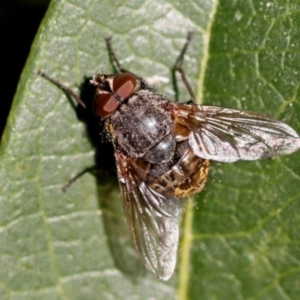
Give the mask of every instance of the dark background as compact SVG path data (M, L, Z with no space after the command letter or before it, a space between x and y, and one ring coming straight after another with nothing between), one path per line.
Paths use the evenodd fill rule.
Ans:
M31 45L37 31L40 23L44 16L50 0L0 0L0 38L1 42L0 53L0 66L2 65L0 74L1 90L0 127L0 139L3 131L20 76L30 50Z

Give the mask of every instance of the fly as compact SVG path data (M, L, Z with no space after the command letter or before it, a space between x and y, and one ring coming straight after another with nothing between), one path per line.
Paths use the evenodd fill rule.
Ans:
M209 172L210 160L222 162L233 162L239 160L254 160L292 153L300 148L300 140L298 134L289 126L282 122L257 113L214 106L196 105L194 94L182 68L184 57L193 34L189 33L187 41L175 66L179 72L191 97L188 103L178 103L170 101L164 96L149 86L143 78L123 68L119 62L111 46L111 39L106 39L109 53L119 72L115 74L97 74L90 82L95 88L95 96L92 109L95 115L104 122L106 132L113 145L119 184L122 196L124 209L131 235L137 254L146 268L162 280L169 280L175 269L179 236L180 219L185 203L183 198L201 191L205 184ZM39 74L57 85L71 95L85 109L85 103L69 88L40 71Z

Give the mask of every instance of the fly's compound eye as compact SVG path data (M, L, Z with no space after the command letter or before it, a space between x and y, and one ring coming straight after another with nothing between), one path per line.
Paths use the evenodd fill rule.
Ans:
M137 82L136 77L129 73L123 73L125 74L120 74L115 77L113 81L113 85L112 90L113 88L114 95L110 93L102 93L97 96L94 100L93 106L93 110L95 115L100 118L107 118L116 111L120 104L119 100L121 99L125 99L132 95L132 93L136 90ZM116 96L118 96L120 99L117 99L116 100Z
M116 76L113 82L113 89L116 94L122 99L125 99L129 97L133 93L136 88L137 82L136 78L133 74L127 73L123 73L125 74L120 74Z
M93 105L93 111L96 116L100 118L106 118L110 116L111 114L115 112L119 105L119 103L116 98L112 94L108 93L106 94L101 94L97 96L94 100Z

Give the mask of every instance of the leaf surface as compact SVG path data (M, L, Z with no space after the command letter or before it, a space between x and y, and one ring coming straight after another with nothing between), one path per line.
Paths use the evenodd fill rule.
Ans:
M92 175L85 175L63 194L61 188L72 176L95 163L95 150L89 138L85 124L78 119L65 94L55 86L35 74L37 70L42 70L78 91L85 77L90 77L100 71L108 74L112 71L104 41L105 37L112 36L115 52L126 68L143 77L172 99L174 98L170 70L179 54L189 30L196 32L184 65L185 71L197 93L197 102L261 112L285 121L300 133L298 88L300 79L299 46L299 8L296 1L290 3L255 1L220 2L212 1L185 2L137 1L116 2L67 0L52 2L37 35L21 79L6 129L2 138L0 153L0 299L173 299L177 297L186 299L219 299L295 299L299 292L299 197L299 153L264 161L229 164L213 164L207 187L186 210L177 272L170 282L161 282L144 272L136 258L128 236L117 185L106 175L98 184ZM190 98L180 83L180 100L185 101Z

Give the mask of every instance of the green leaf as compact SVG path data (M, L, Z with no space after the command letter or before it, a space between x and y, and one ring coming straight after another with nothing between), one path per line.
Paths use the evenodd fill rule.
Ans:
M21 79L1 145L0 154L0 299L173 299L179 295L180 299L250 299L296 299L299 294L299 199L300 158L298 153L272 160L226 164L212 163L212 171L205 189L186 210L177 272L169 282L161 282L143 271L131 246L116 184L104 176L97 186L95 178L88 174L82 177L64 194L60 188L74 175L95 162L95 152L84 123L79 121L65 94L55 86L35 74L40 69L76 90L85 79L100 71L108 74L112 71L104 41L105 37L112 36L115 51L124 66L153 83L162 92L173 98L170 70L179 54L189 30L196 32L184 65L185 71L197 93L199 102L264 113L285 121L300 133L298 89L300 78L299 32L300 24L299 7L296 1L285 2L265 1L200 1L196 2L126 1L109 2L92 0L88 1L69 0L52 2L37 35ZM189 99L181 84L181 99L185 101Z

